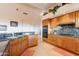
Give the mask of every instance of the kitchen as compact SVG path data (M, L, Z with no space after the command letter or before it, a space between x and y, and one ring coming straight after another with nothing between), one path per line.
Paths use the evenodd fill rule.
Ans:
M45 28L44 26L48 26L46 28L47 29L42 29L44 30L43 31L43 39L44 41L56 46L71 52L76 54L79 55L79 39L78 41L79 37L79 10L76 10L72 11L75 7L76 5L74 3L75 6L73 6L73 9L72 7L70 12L67 11L71 9L69 9L66 11L64 12L66 13L59 15L61 16L56 16L52 18L49 18L49 17L45 19L44 18L42 22L43 26L43 27L44 28ZM46 32L44 32L45 30L48 29L47 35L46 37ZM66 5L67 7L69 6L67 5ZM62 8L61 6L60 8Z
M12 56L16 56L21 55L24 51L25 50L28 48L32 47L33 46L37 46L38 44L38 40L37 42L38 38L38 34L40 33L40 27L39 23L40 25L39 21L36 21L41 18L39 17L38 16L40 11L36 8L34 8L27 4L17 3L0 3L0 56L6 56L4 55ZM37 20L34 22L32 21ZM35 13L36 12L38 13Z
M39 3L40 4L32 3L10 3L12 4L7 3L4 3L0 4L0 10L1 8L0 13L0 55L3 56L78 56L79 54L79 39L78 41L79 37L79 8L78 3L45 3L47 4ZM60 50L62 51L59 51Z

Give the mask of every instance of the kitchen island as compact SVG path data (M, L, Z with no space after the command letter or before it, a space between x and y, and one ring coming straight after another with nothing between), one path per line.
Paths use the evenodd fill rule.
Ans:
M21 36L12 37L8 37L4 40L2 40L1 39L0 44L3 42L1 49L4 51L0 51L2 52L2 55L5 55L6 52L8 56L18 56L22 54L26 49L30 47L38 45L37 44L38 37L37 39L38 36L36 35L23 35ZM32 42L31 40L31 45L30 43L29 39L30 41L29 37L31 36ZM4 44L5 44L4 50L2 49L2 48ZM7 44L4 43L4 41L7 43ZM8 41L9 42L7 42L7 41Z

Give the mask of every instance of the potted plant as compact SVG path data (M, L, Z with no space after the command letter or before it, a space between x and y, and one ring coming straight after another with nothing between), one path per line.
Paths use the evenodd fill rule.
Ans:
M60 6L56 5L58 6L56 6L52 9L49 9L47 13L46 11L43 15L44 16L51 12L54 14L56 13Z
M55 14L60 6L56 5L58 6L56 6L52 9L49 9L49 14L51 11L54 15Z

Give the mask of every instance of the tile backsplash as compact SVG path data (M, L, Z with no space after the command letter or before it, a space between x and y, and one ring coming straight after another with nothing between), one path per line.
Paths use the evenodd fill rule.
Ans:
M64 27L58 26L57 28L53 28L52 30L52 34L60 35L64 35L73 36L79 36L79 29L74 27L68 26L62 26Z

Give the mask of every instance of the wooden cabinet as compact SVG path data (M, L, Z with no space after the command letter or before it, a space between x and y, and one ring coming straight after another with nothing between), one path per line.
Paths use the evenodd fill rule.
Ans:
M7 47L5 51L6 52L8 53L8 56L18 56L22 54L26 49L33 46L37 46L38 42L38 35L31 35L31 39L33 39L31 42L33 43L29 44L29 36L26 35L26 36L21 37L12 39L10 40Z
M71 13L69 13L59 17L58 18L60 21L59 25L60 24L64 24L75 23L75 12Z
M70 21L69 16L69 14L65 14L67 15L60 16L59 19L60 20L61 20L59 24L66 24L70 22L69 19Z
M21 43L22 41L21 46L22 51L23 51L29 47L28 44L28 37L24 36L25 37L21 38ZM21 53L22 53L22 52L21 51Z
M50 23L50 27L53 28L59 25L60 24L64 24L75 23L76 17L75 15L77 14L75 12L71 12L73 13L69 13L58 17L52 18L54 19L51 19Z
M17 51L18 46L16 45L18 44L17 41L18 43L17 39L15 40L11 40L9 44L9 48L8 52L10 56L13 56L18 54L18 49Z
M76 24L76 27L79 28L79 11L76 11L76 22L75 20Z
M28 46L28 36L23 37L14 39L12 39L9 43L9 44L7 48L8 48L8 55L11 56L17 56L22 54L20 53L24 53L23 52Z
M77 28L79 28L79 11L74 12L70 13L69 13L62 16L57 17L57 20L60 20L59 24L65 24L74 23Z
M71 12L73 13L69 13L69 18L72 23L75 23L76 17L76 12Z
M47 37L49 38L43 41L45 41L55 45L63 48L70 51L75 53L78 54L79 54L79 39L74 37L61 36L52 35L48 35L51 37Z
M42 21L42 25L49 25L50 23L50 19L45 19Z
M39 45L38 44L38 35L30 35L28 41L28 46L30 47Z
M70 51L73 51L74 53L75 49L75 41L74 43L75 40L74 39L69 37L67 37L63 38L64 42L63 40L63 46L61 46ZM73 42L73 40L74 40L74 41Z
M76 39L75 47L76 46L75 52L79 54L79 39Z
M50 27L53 28L59 25L60 20L57 19L59 18L54 18L52 19L51 19L50 23Z

